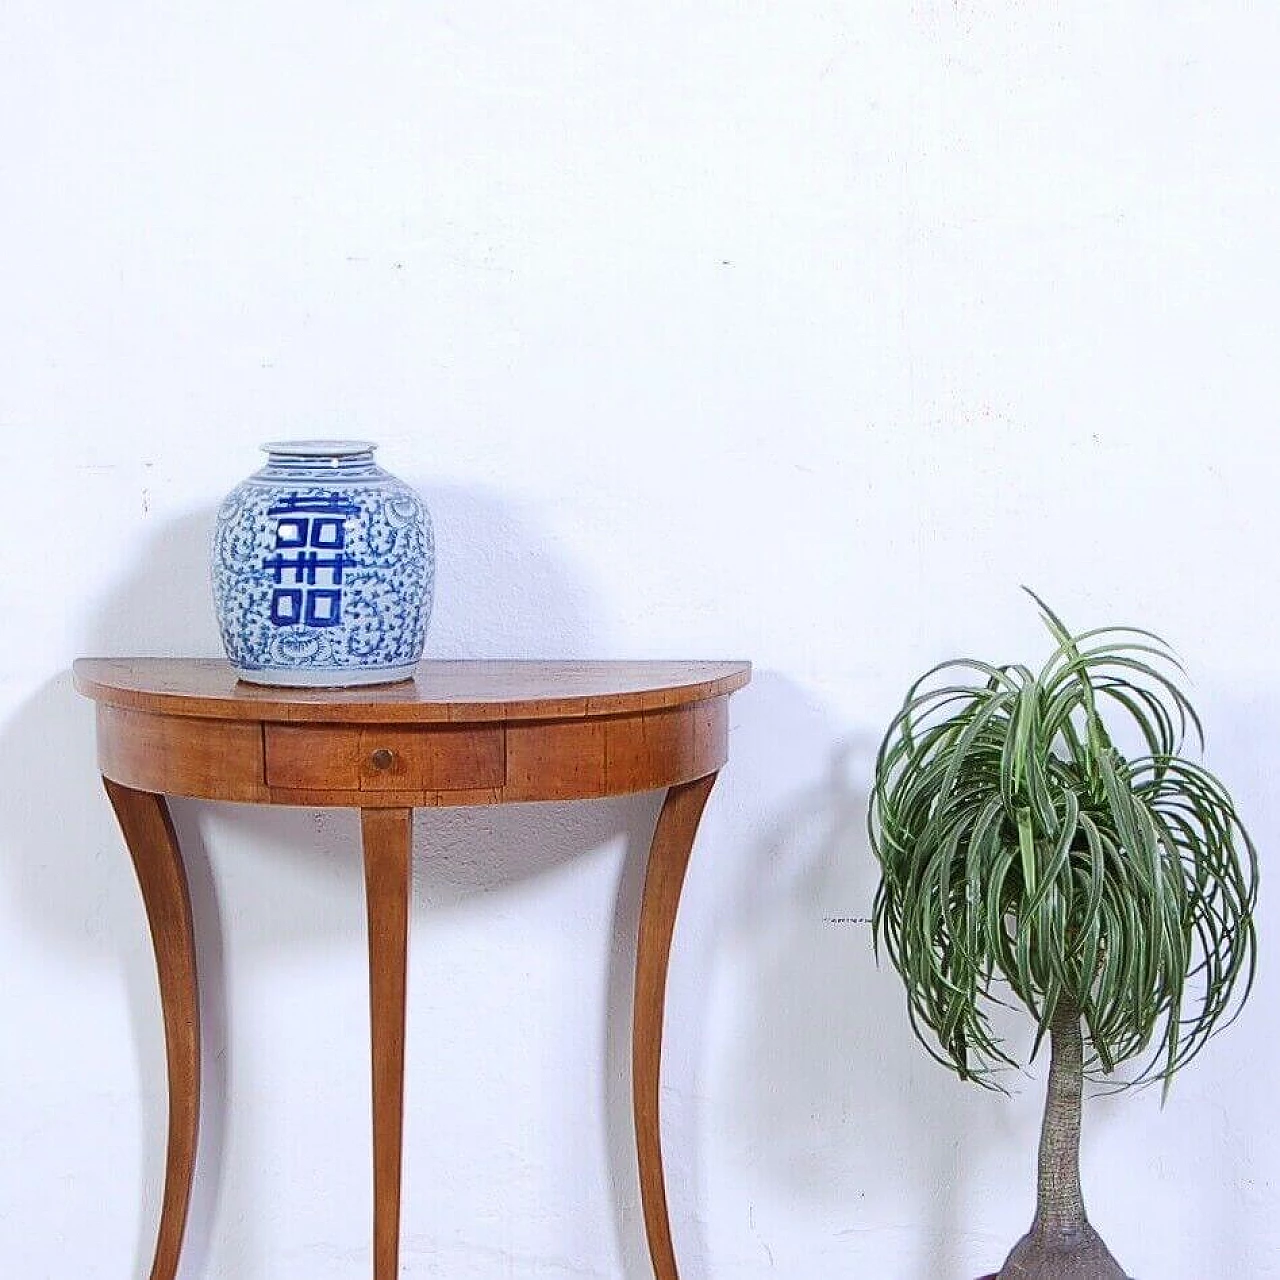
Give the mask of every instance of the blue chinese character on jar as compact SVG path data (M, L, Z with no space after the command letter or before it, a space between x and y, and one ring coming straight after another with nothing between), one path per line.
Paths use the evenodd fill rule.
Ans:
M359 507L335 493L305 497L294 491L280 504L268 508L268 517L275 519L274 554L264 562L264 568L272 572L275 585L271 598L271 622L277 626L295 625L300 621L308 626L329 627L342 625L343 569L355 566L355 559L345 555L347 518L359 515Z

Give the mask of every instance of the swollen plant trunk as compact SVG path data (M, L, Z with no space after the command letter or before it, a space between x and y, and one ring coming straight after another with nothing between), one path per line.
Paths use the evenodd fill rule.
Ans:
M1083 1084L1083 1048L1079 1008L1072 1002L1060 1000L1050 1025L1051 1060L1040 1146L1036 1213L1030 1229L1010 1254L995 1280L1126 1280L1125 1274L1087 1219L1080 1183L1079 1154Z

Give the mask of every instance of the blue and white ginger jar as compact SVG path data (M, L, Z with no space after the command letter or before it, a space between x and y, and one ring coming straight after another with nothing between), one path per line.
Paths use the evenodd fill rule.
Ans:
M230 661L240 679L261 684L313 687L342 687L395 681L411 677L422 653L433 599L435 561L432 525L426 506L412 489L379 467L372 456L375 446L367 442L315 440L267 444L268 463L234 489L219 509L212 548L213 592L220 631Z

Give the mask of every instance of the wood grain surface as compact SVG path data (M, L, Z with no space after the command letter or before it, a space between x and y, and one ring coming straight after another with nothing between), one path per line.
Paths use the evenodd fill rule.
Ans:
M173 1280L177 1274L193 1183L200 1110L200 1026L193 926L187 876L164 797L131 789L107 780L105 786L135 867L151 931L158 976L165 1035L168 1090L168 1140L161 1216L150 1280Z
M432 807L596 798L668 787L717 771L725 762L728 748L728 694L645 711L564 719L487 720L466 724L451 721L348 723L258 721L254 707L254 718L236 721L137 709L101 702L97 708L98 763L103 776L129 787L164 794L238 802L345 807Z
M663 1169L660 1120L660 1076L668 966L678 906L697 828L716 775L670 788L659 815L649 853L638 934L634 997L632 1052L633 1102L643 1212L655 1280L679 1280L671 1230Z
M699 701L736 691L750 680L749 662L651 661L433 661L420 664L413 680L344 690L305 690L253 685L238 680L228 663L221 659L81 658L73 665L76 689L99 702L148 712L215 719L282 722L389 723L575 718L645 711Z
M362 812L362 833L365 868L370 980L370 1018L372 1062L374 1205L374 1280L394 1280L398 1272L400 1222L408 926L411 879L412 811L408 809L379 809Z

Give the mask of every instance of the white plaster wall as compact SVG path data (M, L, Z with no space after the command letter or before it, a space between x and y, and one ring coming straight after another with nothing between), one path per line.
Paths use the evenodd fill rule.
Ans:
M1032 583L1078 625L1140 620L1175 640L1193 673L1215 768L1234 788L1269 863L1278 835L1277 389L1280 15L1267 5L752 2L142 3L6 0L0 11L0 574L0 1273L18 1280L144 1277L162 1173L162 1042L144 914L93 768L90 709L69 690L68 665L78 653L216 653L203 558L213 511L268 437L347 433L380 439L384 463L421 487L437 516L441 570L431 655L750 656L758 678L734 703L732 761L712 801L688 885L673 962L665 1103L673 1218L685 1280L968 1279L994 1266L1028 1221L1040 1074L1013 1080L1013 1101L987 1098L936 1069L908 1037L894 975L874 970L865 922L874 880L861 828L870 751L910 676L955 652L1036 656L1045 643L1018 583ZM423 816L416 859L403 1275L455 1280L646 1276L627 1108L627 990L649 799ZM177 804L193 867L208 1046L205 1131L186 1277L333 1280L368 1275L365 969L356 831L350 815ZM1267 963L1250 1010L1173 1091L1100 1101L1088 1114L1084 1163L1093 1217L1139 1280L1280 1276L1274 1040L1280 997ZM1267 956L1278 944L1269 894L1260 920Z

